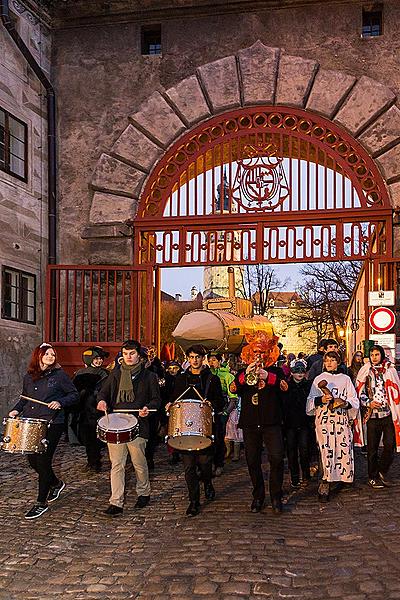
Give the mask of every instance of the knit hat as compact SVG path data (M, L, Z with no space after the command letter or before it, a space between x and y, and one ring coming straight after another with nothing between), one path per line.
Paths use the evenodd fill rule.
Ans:
M91 366L92 363L95 358L99 357L103 359L109 357L109 353L105 351L102 347L98 346L93 346L88 348L83 352L82 357L83 361L86 366Z
M292 373L306 373L307 369L307 364L305 360L301 359L294 359L290 364L290 369Z

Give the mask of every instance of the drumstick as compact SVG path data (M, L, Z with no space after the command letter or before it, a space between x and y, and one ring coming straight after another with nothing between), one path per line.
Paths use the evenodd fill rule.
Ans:
M25 400L40 404L46 406L48 406L48 403L26 396L22 395L20 395L20 398Z
M138 412L143 409L116 409L112 411L115 412L120 412L125 413L134 412ZM148 409L148 412L157 412L158 409Z

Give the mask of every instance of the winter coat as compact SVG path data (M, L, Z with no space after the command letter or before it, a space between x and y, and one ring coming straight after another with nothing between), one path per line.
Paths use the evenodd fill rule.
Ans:
M197 389L201 396L209 401L213 407L216 413L224 411L224 399L220 380L218 376L212 374L210 368L206 367L201 371L200 376L192 375L190 367L176 376L174 388L172 394L172 401L174 401L183 394L183 399L199 399L199 396L193 391L188 390L186 394L183 393L192 385Z
M138 374L132 378L132 383L134 398L133 402L122 402L116 405L116 401L119 389L119 385L121 377L121 372L120 368L113 370L105 381L100 390L97 397L97 401L105 401L110 411L117 407L119 410L136 409L142 408L146 406L150 409L159 409L161 404L160 391L157 375L145 368L143 364ZM138 419L139 425L139 436L148 440L149 434L149 430L148 417L139 417L137 413L132 413Z
M89 424L90 425L95 426L102 413L96 409L97 403L98 401L97 396L103 382L108 376L108 371L101 367L87 367L89 368L80 369L74 376L73 382L79 392L80 402L80 416L79 421L81 425Z
M22 395L30 397L39 400L48 404L54 401L58 401L61 404L62 410L53 410L41 404L22 399L15 405L13 410L17 410L22 417L42 419L58 424L64 424L64 409L72 406L78 403L79 399L78 391L69 377L58 363L42 372L40 378L34 381L31 375L28 373L24 376L23 383Z
M282 394L283 400L283 417L285 429L303 427L301 428L309 427L312 421L312 417L307 416L306 409L307 399L312 385L311 381L304 379L297 383L292 377L288 383L288 390Z
M282 425L283 413L282 393L280 389L280 383L284 378L284 374L281 368L272 366L264 370L268 371L268 377L264 389L258 389L256 385L247 385L245 377L245 369L239 370L235 378L235 382L238 394L241 398L241 411L238 425L240 429L249 428L255 428L267 425ZM257 393L258 395L258 403L256 406L252 401L252 397Z

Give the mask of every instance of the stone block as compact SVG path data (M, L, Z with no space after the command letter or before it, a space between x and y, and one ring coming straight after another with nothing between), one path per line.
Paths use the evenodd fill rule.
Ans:
M380 156L376 160L382 169L383 170L384 178L387 180L389 180L400 176L400 145L397 145Z
M313 81L314 76L318 66L317 62L301 58L296 56L282 55L280 59L275 104L279 104L299 107L304 107L307 96Z
M393 105L361 134L358 139L372 154L376 154L383 150L386 147L400 140L400 111L398 107Z
M93 198L90 213L90 223L96 224L117 223L123 222L129 218L131 218L136 214L137 208L137 201L133 199L129 198L101 192L95 192Z
M312 110L330 118L335 114L342 101L356 81L356 77L337 71L320 69L315 78L307 104L307 109Z
M111 192L122 192L136 197L139 193L140 189L145 177L144 173L133 167L106 154L102 154L96 166L91 183L92 187L97 188Z
M240 106L240 93L237 72L236 60L234 56L229 56L202 66L198 70L198 72L208 96L214 113L233 108Z
M121 134L112 147L111 152L139 166L148 172L156 161L161 156L162 150L140 131L130 124Z
M387 186L388 188L390 198L392 207L396 210L400 210L400 182L396 182Z
M198 80L196 76L192 75L179 83L174 87L169 89L166 93L188 124L191 125L210 116L210 112Z
M178 136L184 131L185 125L159 92L154 92L141 106L139 110L131 116L132 121L137 124L152 137L159 142L162 146L166 147Z
M353 135L357 135L360 130L371 122L395 100L395 94L387 87L363 75L357 82L343 105L339 110L334 120L348 129Z
M245 105L258 104L274 104L276 78L278 67L279 53L279 49L265 46L260 40L251 46L252 47L238 51L238 56L242 82L243 101Z

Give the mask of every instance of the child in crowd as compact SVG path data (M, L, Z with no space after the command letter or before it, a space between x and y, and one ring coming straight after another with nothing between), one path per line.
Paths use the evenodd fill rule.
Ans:
M288 389L283 395L284 417L284 429L286 440L288 462L291 479L291 485L294 489L300 487L301 481L305 484L310 480L309 438L311 433L312 419L306 413L306 405L311 386L311 382L306 380L306 376L307 364L305 360L294 359L290 364L290 368L291 374L288 383ZM300 475L299 458L301 469L301 480Z

